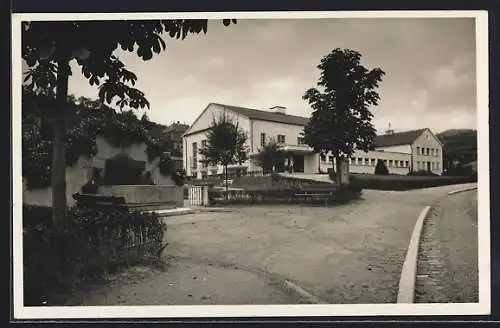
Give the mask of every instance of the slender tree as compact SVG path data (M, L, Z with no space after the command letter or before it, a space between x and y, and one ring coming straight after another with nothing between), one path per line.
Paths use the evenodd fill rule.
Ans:
M123 21L32 21L22 23L22 56L29 68L24 81L34 90L55 96L55 102L51 110L44 111L45 117L51 120L53 129L53 159L51 169L52 205L54 222L63 227L66 223L66 214L65 141L66 108L68 93L68 77L73 74L69 63L74 60L81 68L82 73L91 85L99 86L99 99L108 104L113 103L121 108L128 107L133 109L149 107L149 103L143 92L133 87L137 79L136 75L125 68L125 66L114 53L120 47L123 51L136 52L138 57L146 61L165 50L167 45L163 39L166 36L183 40L189 34L207 33L207 20L157 20ZM235 21L226 19L222 22L226 26Z
M273 139L270 139L263 147L259 149L258 154L257 152L256 160L262 168L264 173L271 172L275 170L273 169L279 165L279 164L283 164L286 156L282 146Z
M379 67L369 70L360 64L361 54L355 51L347 49L343 50L337 48L321 59L320 63L317 67L320 71L320 77L316 88L311 88L306 91L303 97L313 109L312 116L304 130L305 142L313 148L318 153L331 153L336 159L336 180L340 185L341 167L341 161L351 157L355 150L362 150L366 152L373 149L373 143L376 136L376 131L371 121L373 116L369 107L378 105L379 95L376 91L385 73Z
M202 157L201 162L212 165L222 165L224 168L226 195L226 199L228 195L228 165L238 164L242 164L247 160L248 148L246 144L247 139L247 135L239 126L238 122L235 122L225 114L223 114L217 119L214 118L210 127L207 133L207 141L206 146L200 148L199 153Z

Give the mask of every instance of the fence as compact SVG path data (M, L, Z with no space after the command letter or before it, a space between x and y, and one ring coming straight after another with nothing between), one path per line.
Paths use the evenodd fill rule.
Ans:
M208 186L189 186L188 189L188 199L191 205L196 206L204 206L208 205Z

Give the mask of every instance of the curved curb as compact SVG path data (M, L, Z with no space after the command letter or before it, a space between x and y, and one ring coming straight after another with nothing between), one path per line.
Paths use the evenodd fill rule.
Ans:
M416 275L418 255L419 246L424 222L432 206L426 206L421 212L415 225L406 254L401 273L397 298L397 303L413 303L414 299Z
M475 186L467 187L460 189L448 192L448 195L453 195L459 193L473 190L477 189L477 185Z
M310 293L303 289L303 288L288 280L284 280L283 285L283 286L287 291L295 293L301 298L305 301L310 304L327 304L327 303L319 299Z

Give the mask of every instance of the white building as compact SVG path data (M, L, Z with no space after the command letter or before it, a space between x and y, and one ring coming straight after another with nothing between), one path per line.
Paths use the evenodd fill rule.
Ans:
M210 103L203 111L184 134L183 161L187 175L200 178L206 175L223 173L223 168L219 166L213 167L202 164L198 151L206 141L206 134L214 118L217 119L222 114L226 115L235 121L248 135L247 145L249 152L249 160L241 165L234 165L229 167L230 174L236 170L249 171L261 170L256 162L252 160L262 146L271 138L283 144L285 150L292 154L287 164L291 166L296 173L317 173L321 171L325 172L332 167L332 156L321 157L310 147L304 143L301 133L309 118L286 114L285 107L276 106L267 111L233 106L214 103ZM378 159L383 160L391 174L406 174L410 171L426 170L438 174L442 174L442 144L428 128L396 133L388 130L384 135L377 136L375 143L375 150L370 152L356 151L350 161L350 172L357 173L373 173Z

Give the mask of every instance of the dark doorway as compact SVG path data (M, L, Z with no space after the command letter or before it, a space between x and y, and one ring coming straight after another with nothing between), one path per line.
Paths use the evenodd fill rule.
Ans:
M281 160L276 161L275 166L275 171L281 173L285 172L285 164L284 160L279 159Z
M427 171L431 171L431 162L427 162Z
M294 155L293 158L293 172L299 173L303 173L304 171L304 156L302 155Z

